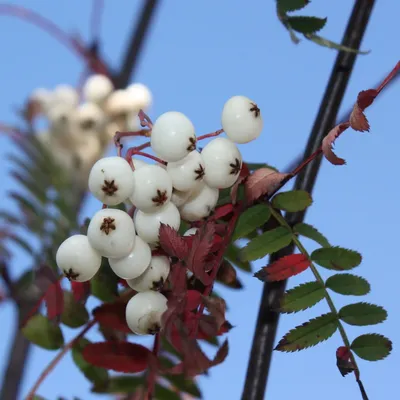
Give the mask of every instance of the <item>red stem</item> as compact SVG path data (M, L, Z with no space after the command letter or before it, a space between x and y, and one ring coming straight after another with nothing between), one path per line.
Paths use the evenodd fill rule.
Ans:
M156 377L157 373L156 366L152 365L149 372L148 382L147 393L147 400L152 400L155 387ZM155 336L154 340L153 349L153 354L155 358L157 358L160 347L160 336L158 332Z
M101 20L104 7L104 0L92 0L92 10L90 20L90 26L91 38L93 42L95 42L99 39L100 35L101 25Z
M150 117L142 110L140 110L138 116L140 120L141 124L142 127L146 127L146 126L151 130L153 126L153 123Z
M389 74L379 86L377 89L376 89L378 93L390 82L399 71L400 69L400 60Z
M197 142L198 141L208 138L218 136L225 131L223 129L219 129L221 130L218 130L214 132L200 136L197 138Z
M132 156L144 149L150 147L150 142L147 142L141 145L136 147L132 147L127 150L125 157L128 161L132 158Z
M156 157L147 153L139 151L137 151L133 154L145 157L153 160L161 164L166 165L167 165L167 162L164 161L159 158Z

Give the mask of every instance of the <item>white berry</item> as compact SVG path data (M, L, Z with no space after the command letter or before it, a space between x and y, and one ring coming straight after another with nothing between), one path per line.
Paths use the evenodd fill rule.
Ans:
M103 203L112 206L119 204L125 201L128 197L132 195L134 186L133 177L133 172L128 162L124 158L115 156L100 159L94 164L90 172L88 183L89 189L94 196Z
M89 224L87 233L90 244L104 257L117 258L128 256L134 247L136 237L134 224L132 218L124 211L117 209L110 209L106 208L99 211L94 215Z
M146 166L150 164L142 160L135 157L132 157L132 161L134 166L134 170L136 170L142 168L144 166Z
M98 104L100 104L104 102L106 98L110 95L113 90L113 84L111 80L107 76L100 74L96 74L89 77L86 81L82 89L83 95L88 102L92 102Z
M234 184L238 177L242 166L242 158L239 149L230 139L219 137L210 141L203 149L201 153L207 173L204 178L204 181L211 187L221 189L230 187Z
M151 147L158 157L168 162L179 161L192 151L196 149L196 138L194 126L190 120L183 114L179 112L171 111L165 113L158 117L153 126L151 136Z
M63 85L58 85L54 90L52 95L53 99L52 100L57 104L61 104L67 106L69 106L71 109L76 107L79 103L79 95L77 90L71 86L69 85L61 84Z
M152 95L149 89L144 85L139 83L135 83L128 86L126 90L130 93L132 100L135 104L135 108L138 110L142 109L143 110L147 109L151 104L152 102Z
M140 210L147 213L155 212L170 201L172 192L172 182L170 176L164 169L157 165L153 165L149 164L138 169L133 172L133 183L134 187L132 195L130 197L130 201Z
M205 173L205 167L202 158L201 154L197 151L193 151L184 158L176 162L172 162L168 163L167 167L167 171L170 176L172 180L173 187L180 191L189 191L194 189L200 184L204 177Z
M151 291L147 291L138 293L131 298L127 304L126 309L126 320L129 327L133 332L139 335L154 334L160 331L161 327L161 319L163 314L167 309L167 298L159 292Z
M180 209L181 218L187 221L194 221L202 219L208 217L214 208L218 201L219 193L218 189L209 187L207 184L203 183L199 189L193 192L189 198Z
M53 95L51 91L47 89L43 88L39 88L35 90L34 90L30 96L30 101L32 101L39 105L40 111L44 113L48 110L51 105L51 103L53 99Z
M133 279L138 277L144 273L149 266L152 258L151 250L149 245L145 242L138 236L135 239L135 243L133 248L129 255L125 257L121 258L109 258L109 262L110 266L116 275L123 279Z
M118 89L113 92L107 99L106 106L106 112L113 117L122 115L126 115L130 112L136 110L132 106L132 101L130 95L127 91L122 89Z
M259 137L263 128L263 121L260 110L255 102L244 96L233 96L225 104L222 113L222 127L229 138L233 141L240 144L247 143Z
M198 229L198 228L193 227L195 228L191 228L186 231L183 235L184 236L188 236L195 235L197 233Z
M87 236L78 234L80 235L74 235L65 240L59 247L56 254L56 262L58 266L63 272L68 279L79 282L84 282L89 280L97 273L100 268L102 259L101 256L90 244Z
M171 197L171 201L175 206L179 208L180 207L188 200L192 192L192 191L183 192L175 189L173 189Z
M133 111L135 112L132 112L127 115L127 127L128 131L136 132L141 130L142 128L139 116L138 115L137 111Z
M162 207L158 212L149 214L141 211L137 210L134 217L135 225L137 233L142 239L148 243L159 243L159 229L161 223L171 226L173 229L178 230L180 226L180 222L181 220L179 211L175 205L170 202Z
M75 121L79 127L83 131L96 131L102 128L105 121L105 117L104 113L99 106L94 103L87 102L82 104L76 108L74 115Z
M168 257L164 256L153 256L148 267L138 278L132 279L127 280L127 284L133 289L138 292L142 292L150 290L160 290L163 286L169 274L170 270L170 262Z

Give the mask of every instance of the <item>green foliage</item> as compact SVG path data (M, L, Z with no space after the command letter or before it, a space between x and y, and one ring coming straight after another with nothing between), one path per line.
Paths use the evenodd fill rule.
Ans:
M58 350L64 343L64 339L63 334L59 326L52 322L42 314L36 314L28 320L26 324L22 329L24 336L30 341L38 346L48 350Z
M387 319L387 312L380 306L363 302L358 302L360 303L351 304L343 307L339 312L339 318L348 324L361 326L372 325L380 323Z
M327 21L327 18L322 18L302 16L295 16L291 17L288 17L287 21L293 30L303 34L312 34L322 29L325 25Z
M277 5L278 9L281 13L285 13L302 9L303 8L311 1L308 0L277 0Z
M259 227L266 223L269 219L271 215L270 209L264 204L258 204L246 210L239 218L234 232L232 236L232 240L234 241L244 237L252 232Z
M362 259L361 254L355 251L335 246L335 247L316 249L311 255L311 259L318 264L323 267L328 269L340 271L343 270L348 270L357 267L361 263Z
M167 375L166 378L171 384L182 392L184 392L188 394L197 398L201 398L202 396L200 389L199 389L197 384L190 379L186 379L184 375Z
M109 378L106 385L95 385L91 388L91 392L96 393L101 393L103 394L108 393L113 394L111 393L125 394L133 392L137 388L145 383L143 376L132 376L122 375L120 376L114 376Z
M365 55L370 53L370 51L362 51L354 49L351 48L337 43L322 37L315 34L306 34L305 37L311 41L321 46L340 51L343 51L351 53L356 53L361 55Z
M290 212L295 212L304 210L312 204L312 199L308 192L301 190L291 190L293 191L282 192L276 195L272 200L272 206L279 209Z
M249 261L256 260L262 258L267 255L275 252L290 244L292 238L292 234L290 230L282 226L266 232L260 235L249 242L242 250L241 255L243 260Z
M101 267L99 271L90 281L91 289L91 293L96 297L102 301L106 302L110 302L114 301L118 294L118 277L114 273L109 265L108 259L103 256Z
M361 358L365 360L372 361L376 361L381 360L388 356L392 350L392 342L381 334L367 334L361 335L354 340L351 344L351 349Z
M303 283L287 291L281 301L280 306L280 311L286 313L291 313L296 312L307 309L315 305L325 297L325 292L324 288L320 283L316 281L311 282Z
M240 248L236 245L234 243L230 243L232 244L229 244L225 252L225 258L231 263L240 269L246 272L252 272L251 265L248 261L243 261L240 256Z
M316 228L309 224L305 223L297 223L293 228L294 233L296 233L308 238L314 241L323 247L329 247L331 246L329 242L325 236L319 232Z
M287 333L280 341L275 349L280 351L293 352L314 346L319 343L326 340L334 334L338 327L336 314L331 313L327 313L311 320L295 328Z
M344 295L354 295L359 296L368 294L370 291L370 285L367 280L361 277L347 273L337 274L329 277L325 283L325 286L335 292Z
M72 328L77 328L82 326L88 322L89 316L88 312L83 304L76 302L72 293L68 291L64 291L64 307L63 312L61 315L61 322L66 325Z

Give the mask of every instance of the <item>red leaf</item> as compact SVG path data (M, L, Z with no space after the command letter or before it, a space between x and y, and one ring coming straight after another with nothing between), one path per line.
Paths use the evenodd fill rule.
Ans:
M201 294L201 293L195 290L188 290L186 296L186 304L185 309L189 311L191 311L197 308L200 304L202 295Z
M57 319L60 317L64 309L64 295L63 291L61 287L60 281L57 281L49 287L45 295L44 299L46 304L47 310L47 315L50 320Z
M223 298L215 297L208 297L202 296L202 301L205 306L208 310L211 316L213 317L216 329L217 333L221 327L225 322L226 303Z
M245 186L246 198L248 203L250 204L262 196L273 192L279 185L285 177L290 174L276 172L276 171L269 168L262 168L257 170L251 175L247 179Z
M132 333L128 326L126 322L125 310L126 310L126 302L115 302L113 303L105 303L98 307L93 310L93 315L100 325L120 331L126 333Z
M345 160L336 156L336 154L332 151L333 145L335 141L350 125L347 121L346 123L342 123L333 128L325 137L322 142L322 150L325 157L330 162L335 165L341 165L345 164Z
M215 220L221 219L233 213L234 211L234 207L232 204L228 203L220 206L216 208L213 214L212 219Z
M83 282L71 281L71 289L73 293L74 298L76 302L86 303L86 301L90 294L90 282Z
M167 254L173 257L176 257L181 260L187 256L189 250L186 243L182 237L181 237L177 231L168 225L161 223L159 232L160 244L163 249L167 252Z
M99 342L97 343L89 343L83 350L82 354L85 361L95 366L113 370L119 372L132 373L136 373L144 371L152 360L152 352L144 346L128 342Z
M263 281L278 281L287 279L304 271L310 266L310 261L305 255L301 254L291 254L283 257L263 268L253 275Z
M224 239L218 235L215 235L214 238L213 243L211 248L210 253L214 253L220 250L222 245L224 244Z
M216 334L212 335L215 336L220 336L230 331L233 327L228 321L225 321ZM198 334L196 335L197 339L208 339L212 336L205 334L207 333L202 330L202 326L200 322Z
M354 371L355 371L355 367L352 361L351 360L351 353L350 349L344 346L342 346L337 349L336 354L337 362L337 366L342 376L344 376Z
M175 263L171 264L171 270L168 279L171 284L174 291L180 293L184 292L186 290L187 286L187 280L186 269L183 265L182 262L177 262L179 263Z
M378 94L378 91L374 89L370 89L365 91L361 91L358 95L357 100L355 104L351 113L349 121L350 121L350 125L354 130L363 132L365 131L369 131L370 126L366 117L364 114L364 110L371 105Z

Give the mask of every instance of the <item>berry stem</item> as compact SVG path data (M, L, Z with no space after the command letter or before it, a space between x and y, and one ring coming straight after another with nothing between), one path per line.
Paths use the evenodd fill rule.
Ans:
M153 123L150 117L142 110L140 110L138 115L142 127L147 127L151 130L153 126ZM150 135L151 134L147 135L150 136Z
M148 378L147 395L147 399L150 400L153 398L154 391L157 371L156 370L156 365L151 365ZM155 360L158 356L159 351L160 347L160 335L158 332L155 336L154 340L153 349L153 354L155 358Z
M142 156L153 160L161 164L166 165L167 165L167 162L164 161L159 158L156 157L147 153L139 151L138 151L134 154L137 155Z
M127 161L131 160L132 156L144 149L150 147L150 142L147 142L139 146L135 147L128 148L125 157Z
M220 134L224 132L224 131L225 130L221 129L219 130L218 130L214 132L200 136L197 139L197 141L199 141L207 138L219 136Z
M10 137L17 140L22 139L24 135L23 134L19 129L8 125L3 123L0 123L0 131L4 133Z
M117 131L114 136L114 143L117 149L117 155L121 157L121 153L123 146L124 145L120 142L121 138L128 137L148 137L148 132L150 131L142 129L144 130L136 131L127 131L125 132Z
M43 382L69 350L73 347L75 343L83 337L97 322L95 319L90 321L80 333L63 347L63 348L57 355L48 365L45 369L41 374L28 394L25 400L33 400L38 389Z

